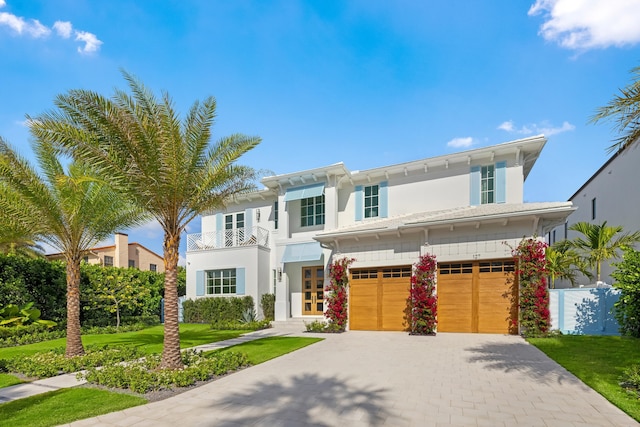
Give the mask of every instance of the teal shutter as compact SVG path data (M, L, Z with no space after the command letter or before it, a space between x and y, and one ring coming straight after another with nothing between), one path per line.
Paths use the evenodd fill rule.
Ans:
M364 198L363 191L363 187L360 185L355 187L355 220L360 222L363 218L363 202Z
M251 237L253 230L252 232L253 222L253 208L249 208L245 210L245 228L244 237L245 241L249 240Z
M236 268L236 294L239 295L245 295L245 268Z
M200 271L196 271L196 296L204 296L205 294L205 271L199 270Z
M481 190L480 186L481 176L480 178L481 170L480 166L472 166L470 174L470 206L480 205L480 194Z
M506 203L506 161L496 162L496 180L495 184L496 194L496 203Z
M379 216L382 218L388 218L388 182L384 181L379 184Z
M216 247L219 248L223 247L223 233L224 235L223 226L223 217L222 213L217 213L216 216Z

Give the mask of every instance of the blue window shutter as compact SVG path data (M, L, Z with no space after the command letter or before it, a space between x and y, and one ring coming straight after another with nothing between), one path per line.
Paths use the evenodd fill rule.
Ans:
M480 183L481 179L480 178L481 170L480 166L471 166L470 181L470 206L480 205L480 191L481 193Z
M253 208L249 208L245 210L245 228L247 231L245 234L247 239L248 237L249 239L251 232L251 230L253 226Z
M363 194L363 187L360 185L355 187L355 220L360 222L363 218L363 200L364 195Z
M196 272L196 296L201 296L205 295L205 271L201 270L197 271Z
M496 173L495 177L496 181L495 183L496 195L496 203L506 203L506 161L496 162Z
M379 184L379 216L382 218L388 218L388 181L384 181Z
M223 247L223 217L222 213L217 213L216 216L216 247L220 248Z
M236 268L236 294L239 295L244 295L245 293L245 268Z

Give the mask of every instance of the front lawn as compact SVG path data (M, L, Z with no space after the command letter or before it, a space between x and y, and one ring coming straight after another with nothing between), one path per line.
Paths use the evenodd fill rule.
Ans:
M50 392L5 403L0 405L0 427L28 426L33 427L46 427L69 423L73 421L100 415L147 403L146 399L136 396L89 388L70 388Z
M24 382L20 380L20 379L13 375L0 373L0 388L11 386L17 384Z
M138 348L145 354L161 353L163 345L163 326L159 325L138 331L113 334L82 335L82 341L85 346L95 345L126 346L133 346ZM180 342L181 348L185 348L235 338L249 331L212 330L209 324L180 324ZM65 347L66 338L58 339L14 347L0 348L0 359L10 359L16 357L22 357Z
M322 338L300 337L267 337L233 346L224 349L208 352L205 354L214 354L218 352L226 352L231 351L245 353L248 357L249 362L253 365L259 364L272 359L294 351L323 340Z
M627 392L619 385L623 371L632 365L640 363L640 340L615 336L590 336L567 335L551 338L529 338L528 341L579 378L585 383L635 419L640 422L640 400Z

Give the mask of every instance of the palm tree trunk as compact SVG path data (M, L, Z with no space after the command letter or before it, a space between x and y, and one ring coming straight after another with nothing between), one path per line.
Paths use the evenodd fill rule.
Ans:
M179 247L180 237L179 233L175 233L165 232L164 247L165 280L164 283L164 318L164 337L161 367L173 369L178 369L183 367L180 350L178 314L177 270L179 255Z
M66 266L67 292L67 329L66 348L65 357L71 357L85 354L81 338L80 311L80 258L72 256L67 259Z

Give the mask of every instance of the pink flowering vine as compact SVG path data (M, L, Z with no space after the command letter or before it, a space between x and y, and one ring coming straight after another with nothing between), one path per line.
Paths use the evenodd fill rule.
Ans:
M519 320L520 330L523 335L532 337L545 335L549 330L550 324L549 295L547 283L546 258L546 243L535 238L528 238L521 241L517 248L512 251L517 263L516 275L519 280L520 287L519 306ZM517 320L512 318L512 324L517 325Z
M348 267L356 260L353 258L342 258L333 262L330 266L330 283L325 289L325 299L327 303L327 308L325 312L325 316L329 321L328 329L334 332L342 332L346 329L348 318L348 300L347 296L348 276Z
M413 274L411 278L411 287L405 311L405 319L407 320L409 332L416 335L429 335L435 333L437 322L437 296L435 293L436 271L437 265L435 256L427 254L420 257L419 261L414 265Z

